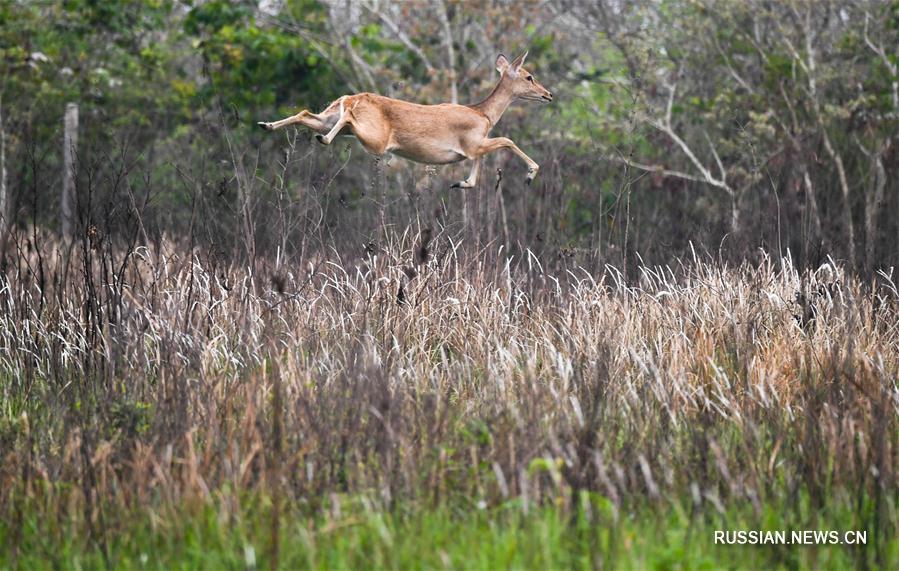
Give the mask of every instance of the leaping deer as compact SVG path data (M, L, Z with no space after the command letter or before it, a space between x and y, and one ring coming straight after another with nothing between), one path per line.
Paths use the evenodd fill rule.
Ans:
M337 135L355 136L369 153L380 155L388 152L416 162L428 164L449 164L468 159L475 161L468 178L453 184L452 188L473 188L477 183L480 161L485 154L507 147L528 165L527 184L531 183L540 167L511 140L505 137L488 138L488 134L515 99L549 102L553 100L553 94L541 85L523 65L529 52L525 52L510 63L501 53L494 64L502 77L488 97L480 103L468 106L454 104L422 105L369 93L341 96L318 115L306 110L276 122L258 122L259 126L268 131L296 124L304 125L317 132L316 140L329 146Z

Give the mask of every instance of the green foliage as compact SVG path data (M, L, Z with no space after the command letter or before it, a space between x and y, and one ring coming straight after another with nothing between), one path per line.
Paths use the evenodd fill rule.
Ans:
M197 104L215 107L217 96L228 110L234 109L242 115L294 111L299 107L319 107L337 95L333 72L327 62L322 60L313 47L300 35L291 30L278 27L260 28L256 21L255 2L232 2L225 0L216 0L199 4L191 10L185 19L184 30L192 39L192 45L201 52L208 80L198 82ZM312 22L323 17L323 9L317 2L297 2L290 7L301 12L305 21Z
M0 71L7 114L26 117L46 136L56 130L65 102L79 102L83 117L96 117L81 123L101 137L122 128L143 134L142 148L152 140L164 140L178 126L216 114L222 109L242 114L275 113L301 105L317 106L333 97L337 91L331 69L305 40L292 31L278 28L261 29L255 21L256 2L213 1L197 3L182 17L170 0L58 1L51 3L4 3L0 10ZM304 1L291 3L310 23L323 17L322 7L316 2ZM184 65L198 52L202 58L203 66Z
M809 529L848 531L858 529L843 509L832 510L801 521L784 516L785 505L766 503L758 514L749 506L733 508L718 516L689 516L689 501L674 501L660 514L649 506L638 506L619 516L602 495L583 492L573 518L554 508L523 510L517 502L489 510L416 509L405 505L386 512L367 501L348 500L339 516L326 513L311 515L288 505L280 514L278 567L288 569L444 569L592 569L596 568L713 569L803 568L840 569L877 563L873 545L715 545L715 530L787 531ZM11 536L20 533L23 549L14 557L8 549L0 550L0 567L41 568L49 563L60 569L114 567L118 569L223 568L268 568L272 561L272 497L247 495L193 504L189 502L177 510L149 516L140 512L116 514L117 533L92 538L78 527L61 526L52 518L41 518L38 504L25 503L21 531L0 522L0 540L8 547ZM886 568L896 563L899 545L894 539L882 548Z
M151 404L142 402L135 402L123 400L112 404L110 411L111 422L111 426L114 430L119 431L127 438L133 438L145 432L149 427L152 420L153 408Z

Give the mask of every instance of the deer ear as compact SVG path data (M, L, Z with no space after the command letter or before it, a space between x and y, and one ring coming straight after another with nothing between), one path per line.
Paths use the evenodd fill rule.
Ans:
M495 65L497 71L501 74L508 68L510 64L506 58L503 54L499 54L496 59Z
M515 71L518 71L523 65L527 57L529 52L527 50L516 58L510 65Z

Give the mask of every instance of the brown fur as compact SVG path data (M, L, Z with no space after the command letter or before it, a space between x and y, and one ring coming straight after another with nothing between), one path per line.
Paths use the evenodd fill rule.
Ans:
M355 136L369 153L380 155L389 152L416 162L428 164L448 164L470 159L475 161L470 177L453 185L462 188L475 187L481 156L501 148L508 148L529 164L528 183L534 178L540 167L510 140L504 137L488 138L488 134L511 102L516 99L552 101L552 94L536 81L522 66L526 53L510 63L500 54L495 64L502 77L488 98L472 106L451 104L422 105L369 93L342 96L317 115L305 110L294 116L271 123L258 123L263 129L272 130L295 124L303 125L317 132L316 138L324 144L330 144L337 135Z

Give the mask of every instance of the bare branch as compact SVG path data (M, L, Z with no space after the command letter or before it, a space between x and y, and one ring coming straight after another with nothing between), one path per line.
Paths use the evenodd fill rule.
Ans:
M729 195L734 195L734 190L723 180L716 179L711 173L709 169L700 161L686 142L668 125L658 122L652 122L651 125L666 135L678 145L693 165L702 175L701 181L726 191Z
M731 75L743 89L750 93L755 93L755 91L739 74L733 66L731 59L721 46L716 36L712 35L713 39L714 45L719 54L725 62L725 65Z
M420 59L425 66L430 75L435 69L422 49L413 42L409 37L386 13L371 2L363 2L362 6L371 13L377 16L391 31L398 40Z
M660 165L648 165L634 161L620 154L616 155L611 154L606 156L606 160L622 164L647 172L660 174L667 177L672 177L699 183L703 183L708 182L703 178L680 171L668 169Z
M665 124L670 131L671 125L673 103L677 86L677 84L675 83L668 86L669 91L669 95L666 107L665 120Z
M726 180L727 174L719 155L707 132L703 130L703 133L706 139L710 149L717 164L721 177L721 181L726 184Z

